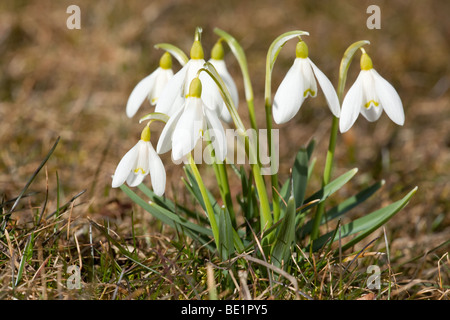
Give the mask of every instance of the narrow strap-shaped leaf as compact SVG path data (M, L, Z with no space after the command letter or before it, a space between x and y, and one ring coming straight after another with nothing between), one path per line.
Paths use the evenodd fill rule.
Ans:
M358 170L356 167L343 174L322 188L306 199L305 198L304 203L308 203L318 199L319 201L312 204L314 206L321 202L322 202L332 194L338 190L350 180L351 180ZM299 212L302 212L312 207L308 205L308 207Z
M272 251L271 258L272 263L276 266L280 267L288 262L291 251L291 247L295 240L295 199L292 194L288 201L287 205L287 209L282 219L283 219L280 227L278 231Z
M219 214L219 237L220 241L219 246L220 249L219 252L223 260L227 260L233 255L235 251L234 240L234 229L231 221L230 216L225 210L221 210Z
M300 207L303 203L305 196L308 179L308 172L309 162L312 150L314 147L314 143L311 144L306 148L301 148L297 154L294 164L292 172L293 185L293 189L295 200L295 204L296 208Z
M335 219L343 215L366 200L382 187L384 184L384 179L372 185L353 196L348 198L342 202L338 205L328 210L326 216L322 217L321 225L328 221ZM299 234L306 235L310 233L312 228L313 220L309 220L305 225L300 231Z
M344 238L354 234L361 233L341 247L343 251L351 247L366 237L384 224L403 208L405 207L418 188L416 187L401 199L383 208L377 210L365 216L355 220L341 227L340 237ZM329 239L334 232L330 232L313 241L313 251L315 251L324 245ZM338 240L338 237L335 235L332 241Z

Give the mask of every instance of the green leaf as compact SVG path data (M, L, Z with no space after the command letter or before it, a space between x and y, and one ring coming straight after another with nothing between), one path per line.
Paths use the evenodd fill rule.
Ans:
M319 201L313 204L316 205L321 202L322 202L326 199L332 194L338 190L350 180L351 180L358 170L356 167L343 174L328 184L308 198L303 203L308 203L313 201L319 199ZM303 211L307 209L301 210Z
M187 55L179 48L171 44L165 43L159 43L161 44L156 44L154 47L158 49L162 49L168 52L177 59L179 63L183 66L189 61L189 59Z
M342 247L342 251L343 251L353 246L373 232L384 224L403 208L405 207L418 188L416 187L403 198L385 207L375 211L365 216L355 220L343 226L342 226L340 234L341 239L351 235L359 233L357 236L343 246ZM333 235L333 232L329 232L313 242L313 250L315 251L322 247ZM339 239L339 235L335 235L331 241L335 241Z
M322 217L322 219L320 223L321 225L327 222L337 218L343 215L366 200L382 187L384 184L384 180L378 182L363 190L357 194L345 200L338 205L326 211L326 216ZM311 232L313 223L313 220L309 220L305 225L299 232L299 237L303 238L303 237Z
M234 242L234 229L231 221L230 216L225 210L221 210L219 214L219 242L220 240L219 247L219 252L223 260L227 260L233 255L235 251Z
M278 230L271 256L271 261L275 266L280 267L284 264L286 264L289 259L291 251L291 247L295 240L295 200L292 194L288 201L287 206L286 212L282 218L282 222Z
M309 173L309 163L312 152L314 148L314 140L305 148L301 148L297 154L294 164L292 172L293 185L293 189L295 200L295 204L296 208L300 207L303 203L305 196L307 185Z

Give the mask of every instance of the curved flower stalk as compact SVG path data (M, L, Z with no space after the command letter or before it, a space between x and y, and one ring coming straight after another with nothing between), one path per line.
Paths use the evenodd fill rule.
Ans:
M238 108L239 98L237 87L226 66L224 59L224 51L222 43L222 39L220 39L214 46L211 52L211 59L207 61L212 64L222 79L230 94L236 109ZM232 120L231 116L224 101L221 98L220 100L214 99L216 100L209 103L205 101L206 105L210 105L212 103L219 102L219 103L216 107L220 118L226 122L230 123ZM216 86L215 90L219 90Z
M330 81L325 75L308 57L308 48L305 42L300 40L296 47L296 58L292 66L281 83L274 97L273 110L273 115L274 121L278 124L284 123L292 119L298 112L303 102L308 96L317 97L317 81L323 91L329 107L335 117L340 117L340 109L338 97Z
M162 161L154 149L150 141L150 130L149 126L146 126L141 133L141 138L136 145L129 150L120 161L113 176L112 187L115 188L119 187L126 182L129 186L134 187L141 184L146 175L150 174L153 189L156 195L161 196L164 194L166 181L166 173Z
M198 72L203 66L205 64L203 48L199 39L199 35L197 32L196 37L190 51L190 59L172 78L167 84L161 95L161 96L156 105L155 112L164 113L171 117L181 109L189 92L189 86L193 79L197 77ZM221 104L222 100L219 92L216 90L214 81L204 74L200 74L200 79L205 89L202 94L202 97L207 104L217 105Z
M159 98L165 86L173 76L172 65L172 59L170 53L165 52L160 59L159 67L152 73L140 81L135 87L131 93L126 105L126 113L129 118L133 117L139 109L146 98L148 99L151 105L155 105Z
M226 139L224 130L215 110L206 105L201 98L202 94L202 81L198 78L194 78L191 83L188 95L183 105L176 113L172 115L161 133L157 146L157 152L161 154L167 152L172 148L172 157L175 161L179 160L192 151L197 143L207 130L212 141L216 159L222 161L226 158L227 148Z
M398 94L391 84L381 77L373 67L371 59L364 49L361 49L363 53L360 60L361 70L355 82L349 90L343 101L342 108L342 112L339 124L340 131L343 133L349 130L356 120L359 114L362 114L369 122L373 122L379 119L384 110L391 120L398 125L404 125L405 117L401 100Z

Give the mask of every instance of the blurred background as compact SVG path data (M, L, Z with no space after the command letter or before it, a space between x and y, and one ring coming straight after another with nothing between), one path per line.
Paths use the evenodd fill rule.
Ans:
M311 33L303 39L308 43L310 57L336 87L340 60L346 48L353 42L365 39L372 43L365 48L372 58L375 69L397 89L403 101L406 117L405 126L397 127L384 113L377 123L370 123L360 116L350 132L338 137L335 176L354 167L360 168L356 178L331 201L353 194L362 186L385 178L387 184L363 210L373 210L399 199L416 185L420 188L411 203L386 225L392 252L406 259L423 254L450 238L450 107L449 92L450 2L445 0L345 1L322 0L198 1L155 0L151 1L58 1L42 0L38 1L1 1L0 6L0 195L7 200L18 195L58 137L61 141L44 169L30 188L42 199L47 187L50 199L55 199L58 183L62 203L81 191L86 190L73 213L76 217L108 217L125 221L131 203L121 191L110 188L111 177L119 160L136 143L142 128L137 119L153 110L147 102L132 120L125 116L125 104L136 83L157 68L161 50L153 49L156 43L169 42L189 52L197 25L203 28L202 40L207 58L217 38L213 31L215 27L225 30L238 40L246 52L252 81L259 126L265 127L263 96L266 54L271 42L281 33L299 29ZM287 124L274 127L280 129L280 180L286 180L298 149L314 138L317 144L315 152L317 163L312 185L319 187L332 117L320 90L316 98L305 101L299 114ZM274 68L273 93L292 63L295 55L295 41L290 41L282 50ZM170 197L182 190L182 167L171 164L170 155L163 155L169 180L166 194ZM240 115L249 127L240 69L228 48L225 61L240 90ZM81 29L68 30L66 8L74 3L81 9ZM367 29L366 22L368 18L367 7L374 4L381 8L381 29ZM26 222L38 200L28 200L14 216L17 224ZM346 91L359 73L359 53L350 67ZM152 142L156 144L162 125L155 124ZM352 217L366 213L360 210L352 213ZM175 72L181 67L174 61ZM213 189L215 180L207 182ZM440 247L441 254L449 250Z

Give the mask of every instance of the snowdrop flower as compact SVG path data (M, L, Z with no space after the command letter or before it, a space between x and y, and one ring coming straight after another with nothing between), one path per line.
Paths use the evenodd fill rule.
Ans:
M119 163L113 176L112 187L117 188L126 182L129 186L134 187L141 184L146 175L150 174L153 189L156 195L161 196L164 194L166 181L166 173L162 161L154 149L150 141L150 131L149 126L146 126L142 132L141 137L137 144L126 153Z
M215 110L210 109L203 101L201 97L202 91L202 83L199 78L194 78L191 83L188 95L183 105L169 120L161 133L157 146L157 152L161 154L167 152L172 148L172 158L176 161L181 159L192 151L207 129L212 143L215 152L215 158L222 162L226 157L227 147L225 133L222 125L217 115Z
M230 94L236 109L238 108L239 98L237 87L226 66L224 59L224 51L221 39L214 46L211 52L211 58L208 62L212 64L224 82ZM215 99L219 104L215 106L219 115L221 119L229 123L232 119L227 107L224 101ZM204 101L206 105L210 105L216 101L208 102ZM219 90L216 85L215 90Z
M401 100L398 94L391 84L381 77L373 67L372 60L362 48L363 53L360 60L361 69L360 73L355 82L349 90L343 101L342 108L342 113L340 119L339 126L342 133L348 131L352 126L360 113L370 122L378 120L384 110L391 120L398 125L404 125L405 117Z
M173 76L171 55L167 52L161 56L159 67L152 73L140 81L133 90L127 102L126 111L127 116L130 118L134 116L146 98L147 98L152 105L155 105L165 86Z
M316 78L323 91L329 107L335 117L340 117L340 110L339 101L335 89L329 80L308 57L308 48L305 42L301 40L297 43L296 50L296 58L292 66L281 83L274 97L273 110L273 116L274 120L278 125L286 122L293 118L299 110L304 100L309 96L316 97L317 93L317 87Z
M195 40L190 51L190 59L173 77L168 83L161 94L160 98L156 104L155 111L166 114L170 117L179 111L182 107L188 94L191 81L196 78L198 72L203 66L205 64L203 48L199 40ZM203 85L204 89L202 94L202 98L209 103L215 105L219 104L219 101L223 101L221 96L218 90L215 90L216 86L215 81L204 72L200 74L200 79Z

